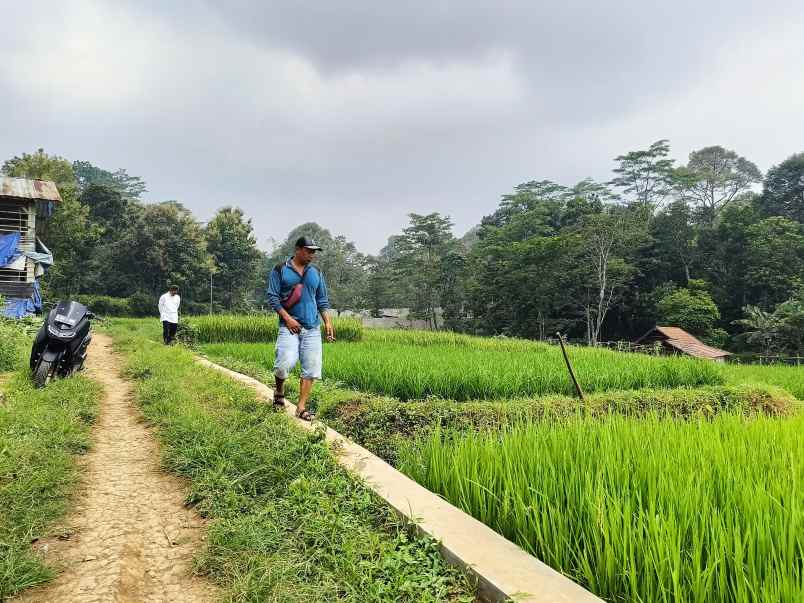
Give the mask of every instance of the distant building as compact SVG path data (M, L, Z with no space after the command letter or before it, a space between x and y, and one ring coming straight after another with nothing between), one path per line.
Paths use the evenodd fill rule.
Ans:
M667 353L679 353L695 357L724 362L727 357L731 355L729 352L707 345L681 328L669 326L657 326L636 341L634 345L647 345L660 343Z
M38 279L53 262L51 253L36 236L36 217L47 217L53 212L54 204L62 201L54 182L0 176L0 294L6 299L6 305L0 308L0 313L16 317L35 312L41 308L41 299L39 295Z

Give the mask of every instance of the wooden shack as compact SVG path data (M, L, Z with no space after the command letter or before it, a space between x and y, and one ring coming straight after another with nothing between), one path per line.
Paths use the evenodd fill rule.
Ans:
M33 295L38 262L25 253L35 254L43 250L37 248L36 227L37 217L44 217L51 214L55 203L61 203L61 197L54 182L38 180L0 176L0 238L19 233L19 241L16 246L19 252L13 261L0 267L0 295L9 298L27 298Z
M660 343L667 353L676 354L683 354L695 357L721 362L725 362L726 358L731 355L729 352L707 345L689 333L679 327L667 326L656 326L636 341L634 345L648 345Z

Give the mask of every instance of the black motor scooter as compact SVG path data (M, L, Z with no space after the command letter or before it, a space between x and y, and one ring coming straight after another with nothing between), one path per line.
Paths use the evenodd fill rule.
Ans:
M33 343L30 360L30 366L35 387L43 387L55 377L66 377L82 369L87 355L87 349L91 340L90 320L96 317L84 304L73 301L60 301L48 314Z

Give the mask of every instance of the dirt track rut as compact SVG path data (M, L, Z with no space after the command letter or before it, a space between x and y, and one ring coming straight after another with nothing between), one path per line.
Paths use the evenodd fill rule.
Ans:
M93 429L93 449L86 457L82 492L76 496L74 510L52 537L36 544L47 560L64 571L52 582L14 600L20 602L205 602L217 599L217 590L207 581L191 574L192 559L203 539L204 525L198 516L182 505L186 484L160 470L157 445L152 435L143 423L132 399L132 385L120 376L121 360L112 350L110 337L95 332L88 359L88 375L103 384L105 391L97 424Z

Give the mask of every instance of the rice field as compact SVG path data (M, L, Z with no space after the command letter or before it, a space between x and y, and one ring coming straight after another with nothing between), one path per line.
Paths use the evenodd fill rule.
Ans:
M724 377L731 383L760 383L773 385L783 388L800 400L804 400L804 366L770 365L727 365L722 366Z
M801 367L726 365L682 357L660 357L572 346L568 350L587 399L582 412L573 403L574 392L559 348L544 343L506 338L482 338L450 333L366 329L359 341L325 344L324 375L328 383L314 390L324 413L374 451L383 454L421 484L439 494L610 602L791 602L804 600L804 429L801 407L787 392L804 401L804 372ZM269 378L274 345L241 340L202 345L209 357ZM562 402L570 411L559 413Z
M804 457L804 418L774 419L722 415L708 421L677 421L655 417L638 420L620 417L535 422L500 434L472 432L447 436L437 431L423 441L403 447L400 467L413 478L609 601L672 602L791 602L804 600Z
M250 342L257 343L275 341L278 333L278 317L274 314L256 314L252 315L213 315L192 317L186 321L190 328L194 340L198 343L227 342ZM357 341L361 339L363 328L359 320L348 318L334 318L333 322L337 338L344 341Z
M460 401L482 399L500 399L558 394L575 395L560 350L554 346L529 343L528 347L515 351L507 349L509 342L500 342L500 348L428 344L422 347L398 343L384 343L369 340L364 342L330 345L325 348L325 377L357 389L396 397L403 400L422 399L433 396ZM665 358L634 354L623 354L607 350L572 347L570 353L578 376L585 391L624 390L646 388L666 388L723 384L724 380L715 364L682 358ZM216 344L203 347L210 356L225 357L270 365L273 360L273 346L246 344Z

